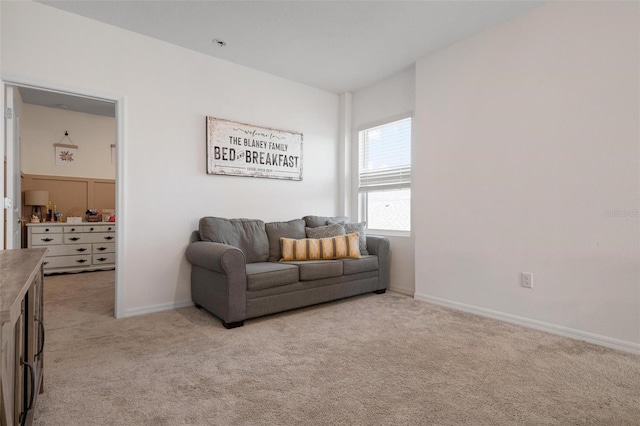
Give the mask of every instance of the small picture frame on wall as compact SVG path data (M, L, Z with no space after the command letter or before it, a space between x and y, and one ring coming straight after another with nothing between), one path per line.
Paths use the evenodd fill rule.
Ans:
M78 147L74 145L62 144L54 144L55 162L56 166L69 166L77 163L78 157Z

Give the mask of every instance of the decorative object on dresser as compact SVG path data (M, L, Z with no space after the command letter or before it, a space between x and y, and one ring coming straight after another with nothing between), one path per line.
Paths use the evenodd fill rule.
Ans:
M40 190L32 190L24 192L24 202L25 206L32 206L31 223L38 223L43 221L42 212L42 207L47 205L49 198L49 192Z
M115 209L103 209L102 212L102 221L105 222L115 222Z
M95 270L115 269L115 224L107 222L96 222L79 224L61 223L27 224L27 239L28 247L44 247L48 249L44 264L44 274L60 272L77 272Z
M33 421L37 394L42 393L43 371L43 355L45 336L43 317L43 265L46 249L23 249L0 251L0 316L0 425L31 425Z
M86 214L87 222L98 222L100 221L99 212L97 209L88 209L85 214Z
M46 211L45 215L44 222L62 222L62 213L57 210L57 205L53 203L50 199L46 205Z

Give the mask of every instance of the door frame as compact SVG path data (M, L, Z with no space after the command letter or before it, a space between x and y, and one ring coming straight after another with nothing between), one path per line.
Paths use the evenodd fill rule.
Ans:
M123 153L126 151L127 141L125 130L126 104L126 97L119 95L108 94L82 89L16 78L0 78L0 82L2 93L0 100L4 119L4 99L7 86L22 87L38 90L62 93L68 95L115 103L116 133L116 150L115 154L116 178L116 211L119 218L123 218L122 212L126 211L126 157ZM124 295L123 278L126 265L126 248L125 241L127 233L127 224L121 220L116 225L116 257L115 280L114 309L114 318L120 318L124 316ZM5 148L6 140L3 118L2 123L2 141L0 154L6 155ZM0 188L4 188L4 163L3 172L0 176ZM6 211L0 208L0 221L4 221ZM4 232L0 228L0 241L4 239ZM12 161L8 157L6 161Z
M4 128L4 136L6 141L4 145L5 153L4 192L7 199L11 200L12 206L4 210L5 217L3 231L4 229L4 247L8 249L18 249L22 247L22 221L21 202L15 202L22 199L21 183L20 178L21 173L20 168L15 168L15 163L21 163L20 148L20 112L17 106L17 100L16 91L14 86L7 86L4 93L5 108L11 109L12 118L4 118L5 130Z

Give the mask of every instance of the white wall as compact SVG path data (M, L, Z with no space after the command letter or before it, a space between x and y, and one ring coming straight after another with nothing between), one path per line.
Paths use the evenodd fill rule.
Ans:
M638 3L608 2L552 2L419 61L416 70L416 154L420 167L414 167L414 226L416 238L416 297L549 329L640 352L639 180L640 100L639 80L640 32ZM519 287L520 271L533 272L534 289Z
M23 103L20 120L22 165L22 172L28 174L76 177L88 177L108 179L115 179L115 164L111 158L111 144L116 144L116 123L114 118L59 109ZM61 166L56 165L55 161L53 144L60 142L64 135L67 130L71 141L79 147L75 161L69 165ZM67 144L70 142L66 139L61 142Z
M352 142L357 145L357 130L370 124L378 123L382 120L388 120L403 114L413 113L415 105L415 69L413 66L375 84L357 91L352 95L352 123L353 131ZM391 290L414 296L415 288L414 239L412 232L411 236L389 236L392 254L390 285ZM354 197L350 216L357 219L357 197ZM357 149L353 149L353 169L357 171Z
M183 256L192 229L196 229L199 218L206 215L261 218L267 221L298 218L306 214L331 215L338 211L337 148L338 120L338 96L171 45L33 2L1 2L2 75L4 79L21 79L97 94L124 98L124 140L118 141L124 176L124 206L118 206L119 233L125 238L118 271L124 290L120 315L127 315L190 303L189 265ZM205 119L207 115L304 133L304 180L300 182L279 180L207 175L205 167Z
M355 130L366 125L397 116L402 114L414 112L415 106L415 67L412 66L398 73L372 85L359 90L353 94L352 107L352 123Z

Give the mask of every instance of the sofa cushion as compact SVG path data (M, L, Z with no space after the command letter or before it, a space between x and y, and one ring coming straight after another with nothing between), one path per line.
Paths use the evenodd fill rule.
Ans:
M282 261L328 260L330 259L353 258L359 258L360 254L358 240L358 233L343 235L330 238L314 239L297 239L281 238Z
M322 261L287 262L286 265L296 265L299 269L299 275L300 281L309 281L327 278L336 277L343 275L343 265L342 261L336 260L331 260L327 261Z
M301 219L296 219L286 222L276 222L266 223L265 227L269 242L269 254L268 261L273 262L279 261L282 257L281 252L280 238L284 237L286 238L301 239L306 237L305 228L305 221Z
M350 275L359 273L364 272L374 271L378 270L378 256L373 256L367 255L357 259L342 259L343 265L343 271L344 275Z
M282 263L262 262L250 263L246 264L247 284L248 291L255 291L278 286L292 284L299 281L299 271L297 265Z
M368 255L367 247L366 234L366 222L353 223L337 222L339 224L343 226L347 234L351 233L358 232L360 237L359 240L360 251L361 255ZM328 220L327 225L337 223L332 220Z
M236 247L243 251L247 263L259 262L263 262L268 259L269 251L269 243L263 221L254 219L228 219L213 217L204 217L200 219L199 226L200 237L202 241L208 241L226 244Z
M315 227L322 226L326 225L328 220L331 220L336 223L339 222L349 222L349 218L345 216L328 217L320 216L306 216L302 218L305 222L307 227L313 228Z
M307 239L308 238L328 238L345 234L345 228L340 224L331 224L329 225L321 226L313 228L307 227L305 229Z

